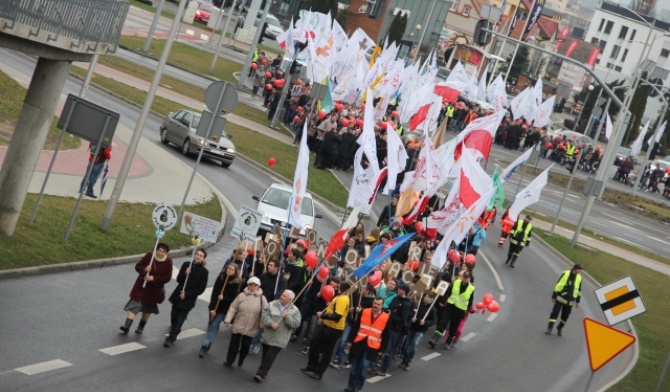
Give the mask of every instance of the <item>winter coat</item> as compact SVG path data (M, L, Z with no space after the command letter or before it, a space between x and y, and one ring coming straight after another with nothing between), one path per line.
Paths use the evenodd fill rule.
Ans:
M268 302L270 302L276 298L278 298L284 290L286 290L287 283L286 279L282 276L279 280L278 285L277 284L277 274L273 275L267 272L262 274L259 278L261 282L261 287L263 290L263 294ZM275 286L277 286L277 289L276 296L274 292Z
M416 321L412 322L409 329L410 332L420 332L425 333L436 321L436 310L434 306L430 307L430 303L426 304L422 300L415 315ZM423 325L420 324L420 320L424 319L424 315L426 317Z
M154 306L164 301L165 297L164 285L171 280L172 275L173 263L171 258L167 257L165 261L157 261L152 264L151 270L148 274L154 277L154 281L147 281L144 288L144 276L148 275L144 270L149 264L153 256L150 251L135 265L135 269L139 274L130 293L130 298L145 305Z
M299 309L294 305L289 305L288 309L288 317L282 318L281 306L279 300L275 300L268 304L263 310L261 316L262 323L264 327L262 337L262 342L270 346L282 348L286 348L294 329L301 325L301 314ZM278 322L279 326L276 330L271 327L274 322Z
M184 310L189 310L195 307L198 296L202 294L207 287L208 277L208 271L202 263L198 263L184 262L181 267L177 279L178 284L172 293L169 300L177 309ZM180 292L185 291L185 295L184 299L180 299ZM191 271L189 275L186 274L186 270L191 266ZM188 275L188 282L186 280Z
M254 337L261 327L261 312L267 305L267 301L263 295L263 291L259 287L253 294L247 287L236 297L226 315L224 322L228 324L232 323L233 328L232 332L236 334L242 334L247 336Z
M240 287L240 283L238 278L228 278L228 283L225 282L226 276L223 274L219 274L214 284L211 295L209 306L209 310L216 310L216 314L226 314L231 304L239 293ZM219 301L218 297L221 292L223 288L223 299ZM224 282L225 284L225 290L224 287Z

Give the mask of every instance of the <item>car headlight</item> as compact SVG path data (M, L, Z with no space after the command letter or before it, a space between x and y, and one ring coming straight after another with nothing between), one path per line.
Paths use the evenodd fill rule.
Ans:
M199 144L204 145L206 144L206 140L203 138L199 138L198 141Z
M230 148L229 149L228 147L227 152L230 153L234 154L235 152L235 150Z

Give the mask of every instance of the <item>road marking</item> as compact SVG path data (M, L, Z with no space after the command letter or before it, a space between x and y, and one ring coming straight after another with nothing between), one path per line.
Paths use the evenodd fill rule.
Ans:
M392 375L387 373L386 376L375 376L366 380L366 381L371 383L375 383L391 376Z
M204 301L209 302L210 298L211 298L211 294L213 290L213 287L209 287L205 289L205 291L197 298Z
M186 29L185 32L187 35L194 36L195 33L194 30L188 29Z
M198 329L193 328L181 332L177 338L177 340L180 340L188 338L205 334L206 332L203 331Z
M500 294L499 301L500 302L505 302L506 298L506 295L504 294Z
M208 40L209 42L209 36L205 34L200 34L200 39L207 42Z
M620 237L612 237L623 242L629 243L629 244L633 245L638 246L638 244L628 240L624 239Z
M426 361L428 361L437 357L441 356L441 354L436 352L429 354L421 358L421 360Z
M23 367L17 368L15 370L26 375L33 375L45 372L67 367L72 366L72 364L63 360L57 359L58 360L53 360L35 364Z
M461 338L460 337L460 341L466 342L470 340L471 339L477 335L475 334L477 333L471 332L465 336Z
M488 322L492 322L497 317L497 313L491 313L487 319Z
M635 223L633 221L616 216L611 215L607 213L603 213L603 215L607 216L613 219L622 221L627 223L631 225L634 225Z
M493 274L499 289L502 291L504 290L504 287L500 278L500 277L490 261L489 260L484 254L483 252L480 254L491 270Z
M146 348L146 346L135 342L130 342L132 343L128 343L97 350L108 355L113 356Z
M670 245L670 243L666 241L653 237L647 237L649 238L656 241L666 244Z

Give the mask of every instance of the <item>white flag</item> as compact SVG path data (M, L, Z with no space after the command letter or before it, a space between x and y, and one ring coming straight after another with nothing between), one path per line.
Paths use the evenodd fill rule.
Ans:
M608 112L606 115L606 121L605 134L607 139L610 140L612 133L613 129L613 125L610 117Z
M302 227L301 217L302 203L305 194L308 177L309 157L309 149L307 145L308 119L307 119L304 124L296 165L294 177L292 195L289 204L288 222L293 226L298 228Z
M525 164L530 158L532 154L533 149L528 149L528 150L515 159L512 163L503 170L500 176L501 183L504 183L510 179L512 174L521 166Z
M387 165L388 171L387 176L387 181L384 189L383 194L387 195L396 187L397 175L405 169L408 156L405 148L399 135L387 124L386 136L387 134Z
M549 125L551 120L551 115L553 111L556 96L554 95L549 98L540 105L535 112L533 126L540 128L545 127Z
M528 185L528 186L518 193L513 203L509 209L509 218L514 221L518 220L519 213L529 206L539 201L542 190L547 183L549 170L554 166L552 164Z
M654 143L658 143L660 140L663 134L666 127L666 122L664 121L663 123L659 125L654 133L647 141L647 146L648 144L650 148L653 148Z
M636 139L631 147L631 150L630 155L633 156L638 156L640 153L644 139L649 127L649 121L648 121Z

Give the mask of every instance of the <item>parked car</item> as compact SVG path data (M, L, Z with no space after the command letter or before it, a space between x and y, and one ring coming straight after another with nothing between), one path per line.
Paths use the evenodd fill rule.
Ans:
M279 224L281 229L287 234L291 226L287 223L288 217L289 201L292 195L292 187L278 183L272 183L264 192L260 197L255 195L251 198L258 201L256 209L263 214L258 234L264 237L267 232L273 233L275 223ZM315 218L322 218L322 214L315 214L313 199L311 193L305 193L302 203L301 210L301 217L302 227L299 233L304 236L306 227L313 228Z
M654 170L659 167L665 171L663 172L668 172L670 168L670 161L667 161L658 159L651 162L650 167L651 170Z
M267 28L265 32L265 37L272 39L276 39L276 37L284 32L284 29L279 20L275 16L271 14L267 14L266 19L266 23L268 24ZM262 15L259 15L254 22L254 26L258 28Z
M168 113L159 129L160 133L160 139L163 144L173 143L181 147L183 155L195 154L199 153L201 146L204 146L203 155L212 160L219 161L224 168L228 168L232 163L235 157L236 153L234 144L230 140L230 136L224 130L221 136L218 140L210 139L206 141L202 136L195 135L202 116L198 113L186 110L180 110L173 113Z
M614 163L614 165L618 167L621 163L626 157L630 156L632 157L634 165L635 165L639 164L637 156L631 156L631 149L623 147L619 147L616 154L617 154Z

